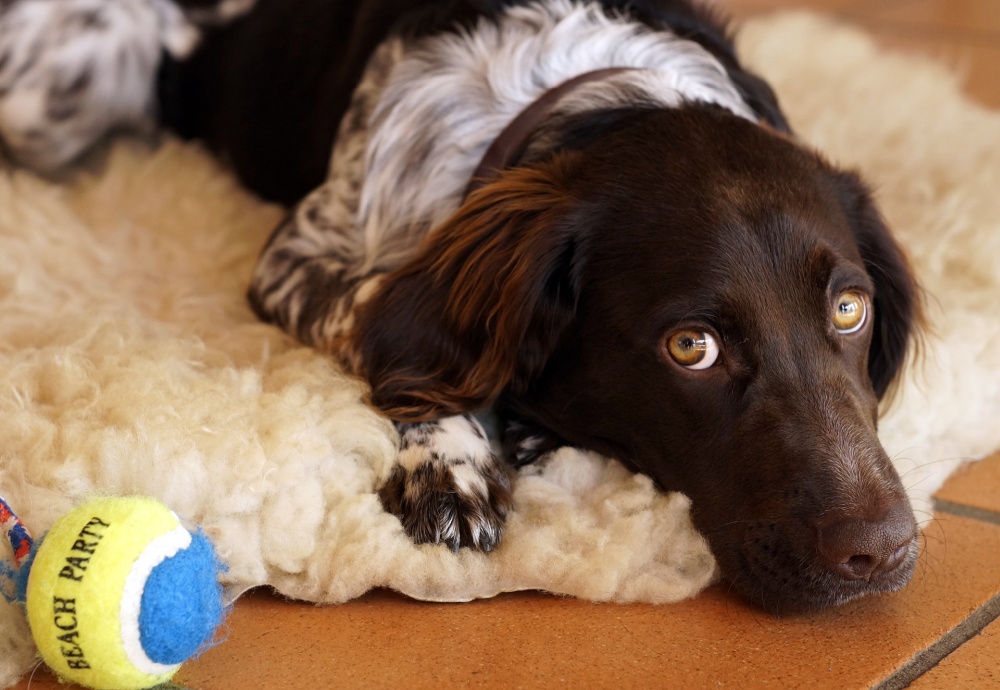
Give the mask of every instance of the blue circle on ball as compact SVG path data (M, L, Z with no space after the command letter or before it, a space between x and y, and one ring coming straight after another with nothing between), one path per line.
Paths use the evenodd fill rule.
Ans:
M166 665L172 665L184 662L210 641L213 632L220 624L223 614L222 590L218 578L221 566L207 537L200 530L192 535L192 541L189 547L164 560L152 570L142 594L139 618L140 642L147 656L153 661Z

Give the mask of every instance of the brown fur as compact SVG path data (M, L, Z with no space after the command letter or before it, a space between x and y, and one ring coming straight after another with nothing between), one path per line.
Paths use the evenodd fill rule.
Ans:
M572 202L561 181L569 163L565 155L538 169L523 168L507 171L497 181L472 194L450 220L428 237L415 260L387 278L387 287L368 303L358 317L363 366L372 386L372 402L396 420L419 421L489 405L505 390L520 391L540 372L571 311L551 304L542 280L562 258L568 236L576 231L563 220ZM399 343L411 353L414 345L402 345L410 340L421 344L444 334L415 332L409 328L414 322L427 324L447 323L448 338L417 358L396 356L391 343ZM502 305L519 305L515 310Z
M898 476L876 437L877 408L904 364L913 334L921 321L919 291L905 258L879 214L864 183L787 138L707 106L590 121L590 140L541 164L512 169L477 192L365 306L357 343L376 405L398 420L426 419L493 406L523 425L536 448L573 444L617 458L692 498L695 523L707 536L726 576L766 607L807 608L901 587L913 572L916 526ZM720 348L719 363L701 372L684 369L663 352L663 344L672 332L691 327L714 333ZM865 328L848 336L833 331L832 300L846 289L863 292L872 306Z

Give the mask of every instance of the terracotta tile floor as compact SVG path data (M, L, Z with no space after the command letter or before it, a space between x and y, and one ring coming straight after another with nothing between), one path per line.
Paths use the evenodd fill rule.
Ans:
M836 688L913 688L950 690L1000 687L1000 567L1000 454L957 473L938 494L940 511L926 532L926 553L913 584L902 593L803 617L775 620L719 588L691 601L664 607L601 605L531 593L503 595L492 600L450 605L419 603L380 590L342 606L320 608L281 600L262 590L242 598L230 618L228 640L182 670L177 681L198 690L245 688L491 687ZM867 28L888 46L940 56L968 76L967 91L985 104L1000 108L1000 0L718 0L739 18L793 6L821 10ZM63 687L39 671L29 684L36 689ZM28 678L17 687L29 688Z
M669 606L602 605L532 593L509 594L487 601L447 605L413 602L388 592L377 592L345 605L321 609L308 605L280 601L266 592L256 592L238 606L231 619L231 635L225 643L182 670L178 681L204 690L248 687L266 679L274 684L304 688L365 687L605 687L862 688L884 683L884 687L902 687L993 619L1000 610L1000 559L984 563L982 555L999 553L1000 527L978 520L942 514L929 531L922 569L905 592L807 616L778 619L763 614L718 587L691 601ZM950 658L933 670L947 683L925 687L968 687L998 670L988 661L1000 648L1000 639L984 635L960 651L977 662L970 665Z

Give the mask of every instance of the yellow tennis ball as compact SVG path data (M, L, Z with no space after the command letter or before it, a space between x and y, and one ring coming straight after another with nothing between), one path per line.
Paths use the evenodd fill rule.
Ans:
M221 592L216 578L218 563L204 535L190 533L171 510L151 498L99 498L83 504L58 520L38 546L29 574L26 592L26 608L33 637L46 663L62 678L85 686L105 690L138 690L168 681L183 661L208 640L222 616Z

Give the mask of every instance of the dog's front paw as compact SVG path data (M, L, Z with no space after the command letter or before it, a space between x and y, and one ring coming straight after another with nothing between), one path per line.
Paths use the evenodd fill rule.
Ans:
M500 543L507 514L512 506L509 479L504 467L491 451L481 428L475 420L465 417L456 417L427 423L400 425L401 445L398 465L378 492L384 508L399 518L407 534L417 543L445 543L455 552L462 546L489 553Z

